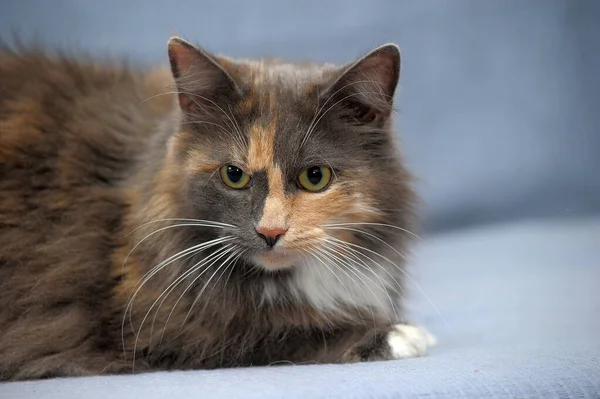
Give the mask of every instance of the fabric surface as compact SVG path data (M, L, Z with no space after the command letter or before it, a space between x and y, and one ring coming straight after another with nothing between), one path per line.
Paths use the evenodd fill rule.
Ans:
M79 378L0 384L0 399L58 398L63 399L122 398L279 398L316 398L463 397L600 398L600 217L576 220L521 222L449 233L425 238L413 257L410 309L413 317L436 335L440 342L426 357L385 362L345 365L285 366L229 370L159 373L129 376Z
M26 39L32 38L67 49L78 48L94 53L123 54L136 61L166 63L166 40L175 32L212 50L238 57L253 57L265 55L346 63L376 46L392 41L402 48L402 76L396 104L399 111L398 129L406 158L419 179L419 192L425 201L426 226L431 230L449 229L461 225L532 216L566 216L600 211L600 180L593 171L600 170L600 80L596 74L600 67L600 23L600 2L595 0L493 1L461 0L444 1L352 0L168 0L26 0L0 1L0 39L8 40L13 32Z

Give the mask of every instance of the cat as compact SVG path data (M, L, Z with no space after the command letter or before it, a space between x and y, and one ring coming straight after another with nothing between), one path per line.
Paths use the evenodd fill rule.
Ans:
M423 355L436 340L424 328L405 322L403 307L404 256L414 238L416 197L410 175L393 140L393 100L400 74L400 52L395 44L386 44L345 65L234 59L207 51L177 36L168 40L168 68L142 69L125 63L28 47L0 49L0 369L0 381L185 369L204 369L278 364L341 363L394 359Z

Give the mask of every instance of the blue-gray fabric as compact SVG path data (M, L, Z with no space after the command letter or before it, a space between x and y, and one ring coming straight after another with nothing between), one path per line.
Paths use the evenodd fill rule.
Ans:
M228 370L159 373L132 376L77 378L4 384L0 386L0 398L4 399L181 398L345 398L507 398L600 398L600 223L600 217L556 222L522 222L492 227L484 227L426 238L412 259L420 268L410 271L420 288L410 284L413 290L410 308L414 318L438 336L440 343L426 357L385 362L344 365L285 366Z
M347 0L255 0L183 0L167 1L145 0L28 0L0 2L0 38L7 39L12 31L25 38L35 37L49 44L81 48L96 53L127 54L130 58L145 62L166 61L166 40L176 32L213 50L240 57L268 55L346 63L377 45L391 41L398 43L403 51L402 83L397 100L400 118L398 128L408 162L420 179L419 190L424 198L426 227L432 231L461 225L531 216L568 216L600 210L600 111L600 51L600 2L594 0L498 1L458 0L449 1Z

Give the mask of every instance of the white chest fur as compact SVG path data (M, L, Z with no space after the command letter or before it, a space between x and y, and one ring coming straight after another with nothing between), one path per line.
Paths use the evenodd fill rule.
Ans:
M319 256L303 262L297 266L293 277L288 283L288 290L300 300L304 300L321 311L335 313L342 312L346 309L360 308L372 313L393 319L398 310L392 292L400 290L397 280L389 272L380 265L364 262L360 264L347 262L343 264L337 260ZM280 294L280 288L271 282L267 282L264 288L263 299L267 301L275 301Z

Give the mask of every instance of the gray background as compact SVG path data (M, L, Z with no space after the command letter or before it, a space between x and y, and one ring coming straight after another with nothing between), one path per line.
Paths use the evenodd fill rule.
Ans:
M424 200L425 227L431 232L473 224L530 217L558 217L591 214L600 210L600 1L509 0L497 1L466 0L362 1L339 0L301 1L263 0L197 1L38 0L0 1L0 37L7 42L16 34L23 39L35 39L62 48L76 47L101 54L122 55L144 63L165 61L165 44L170 34L179 34L217 52L246 57L268 55L339 62L349 61L379 44L392 41L400 45L403 56L402 84L396 101L400 116L397 127L408 162L420 179L418 188Z

